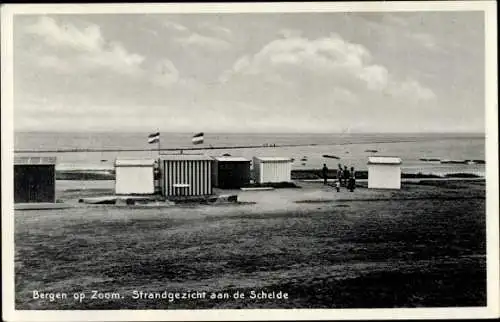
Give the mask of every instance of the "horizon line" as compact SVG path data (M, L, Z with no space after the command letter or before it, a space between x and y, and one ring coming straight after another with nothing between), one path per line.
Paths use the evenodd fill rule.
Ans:
M416 132L394 131L388 132L366 131L335 132L315 132L303 131L289 132L285 131L276 132L272 131L268 132L264 131L221 131L219 132L213 131L164 131L156 129L151 131L145 130L14 130L13 133L132 133L143 133L156 132L172 134L189 134L202 132L205 134L315 134L319 135L324 134L336 134L340 135L361 134L477 134L486 135L486 131L436 131Z

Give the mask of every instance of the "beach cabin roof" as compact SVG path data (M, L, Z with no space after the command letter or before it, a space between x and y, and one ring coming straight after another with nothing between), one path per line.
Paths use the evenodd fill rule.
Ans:
M56 163L56 157L49 157L29 156L15 156L14 159L14 165L55 165Z
M129 166L131 167L136 166L140 167L141 166L154 166L155 160L153 159L116 159L115 162L115 166Z
M250 162L250 160L243 157L229 156L224 156L220 157L214 157L215 160L222 162Z
M160 158L165 161L211 161L214 160L210 157L205 155L195 154L173 154L171 155L162 155Z
M402 162L401 158L397 157L381 156L378 156L374 157L368 157L368 164L381 164L398 165L402 163Z
M265 162L292 162L291 158L285 157L255 157L257 160Z

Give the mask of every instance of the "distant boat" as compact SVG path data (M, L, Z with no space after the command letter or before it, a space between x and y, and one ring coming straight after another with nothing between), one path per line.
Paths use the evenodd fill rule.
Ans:
M467 164L469 160L443 160L439 162L442 164Z
M307 156L303 156L305 157L301 158L301 161L307 161L307 159L308 161Z
M223 156L227 156L225 157L230 156L232 155L228 153L224 153Z
M328 155L326 154L322 156L325 158L340 159L340 157L333 155Z
M307 164L304 162L301 164L304 166Z
M376 150L369 149L365 150L365 152L377 153L379 151L377 150Z
M103 159L99 160L102 162L107 162L109 160Z

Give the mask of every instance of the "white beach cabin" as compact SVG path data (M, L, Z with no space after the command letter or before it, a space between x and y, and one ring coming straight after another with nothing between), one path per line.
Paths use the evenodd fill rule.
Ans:
M255 182L260 183L268 183L291 182L291 172L292 162L291 158L281 157L253 157L253 163Z
M389 189L401 189L401 166L402 160L398 157L376 156L378 157L368 157L368 188Z
M152 194L155 192L154 181L154 170L155 160L151 159L117 159L115 162L115 193L119 195L136 194Z

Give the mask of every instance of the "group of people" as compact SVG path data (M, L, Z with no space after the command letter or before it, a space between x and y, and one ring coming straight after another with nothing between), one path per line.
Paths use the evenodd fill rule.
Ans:
M338 167L336 175L335 187L337 191L340 191L340 187L345 187L352 192L355 188L356 184L355 179L355 172L354 167L350 167L350 171L347 166L342 167L342 165L338 163ZM324 180L324 184L327 185L328 171L326 164L324 164L322 170Z

